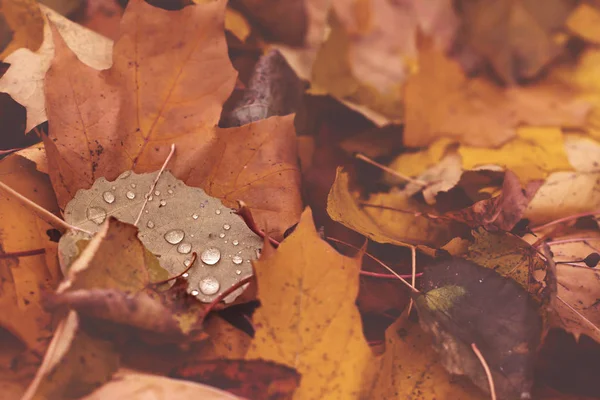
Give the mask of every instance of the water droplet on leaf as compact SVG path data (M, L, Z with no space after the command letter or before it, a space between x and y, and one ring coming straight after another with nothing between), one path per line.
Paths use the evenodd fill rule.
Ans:
M222 214L221 213L221 210L219 209L218 209L214 212L218 215Z
M233 240L233 242L232 242L234 246L235 246L239 245L239 241L237 240Z
M104 209L97 207L90 207L86 212L88 220L92 221L97 224L99 225L103 223L106 218L106 212Z
M126 197L131 200L135 198L136 196L134 192L130 191L129 190L126 194Z
M192 296L197 296L199 294L198 290L192 290L191 293Z
M203 251L201 255L201 259L205 264L209 265L213 265L217 263L220 259L221 255L220 250L215 247L210 247Z
M237 255L232 258L233 263L238 265L242 263L243 261L242 257L241 257Z
M219 236L220 238L224 238L225 236L225 234L224 233L220 233Z
M148 221L146 225L147 227L151 229L154 228L155 225L153 221Z
M160 204L161 207L166 205L166 201L165 200L161 200L159 204Z
M225 224L223 227L224 230L228 230L232 227L228 224Z
M167 242L171 244L176 244L180 243L183 239L185 235L184 231L179 229L173 229L175 230L171 230L166 233L165 233L164 237Z
M242 271L241 270L237 270L234 272L238 275L241 275Z
M182 243L178 246L177 251L182 254L186 254L190 253L192 247L191 244L187 243Z
M195 221L196 220L199 218L199 215L197 214L193 214L192 217Z
M160 191L157 190L153 193L157 196L159 196L160 195Z
M220 285L218 281L214 278L210 277L205 277L207 278L204 278L200 281L199 286L200 291L206 295L212 295L218 292L220 288Z
M106 203L111 204L115 201L115 197L114 194L108 191L107 191L102 194L103 198Z

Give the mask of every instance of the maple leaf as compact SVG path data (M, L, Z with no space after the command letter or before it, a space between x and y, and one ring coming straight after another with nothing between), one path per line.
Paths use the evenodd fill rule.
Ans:
M517 126L524 125L583 127L589 107L588 103L576 99L576 90L558 82L546 81L538 82L535 86L502 88L483 78L468 79L457 63L446 57L426 40L420 48L419 59L419 72L407 80L405 96L405 124L404 141L407 146L415 147L429 145L441 136L450 137L463 144L482 147L500 145L515 136Z
M170 165L172 173L189 185L202 187L207 193L224 201L226 205L233 206L236 200L243 200L251 207L261 228L276 237L297 220L301 207L299 192L299 173L296 165L293 120L293 116L271 118L237 128L221 129L216 127L223 103L231 93L236 75L227 55L223 26L225 2L219 1L186 7L181 10L171 12L152 7L140 0L130 1L122 20L120 36L115 44L112 67L104 72L84 66L56 35L56 54L45 81L46 102L50 129L44 139L50 170L50 175L61 207L71 199L78 189L89 187L101 175L111 180L127 169L144 172L158 170L169 150L168 144L174 143L178 149ZM157 35L156 26L166 27Z
M27 109L27 118L25 128L25 133L47 120L43 91L45 75L50 66L54 53L54 44L50 27L50 23L59 30L67 44L77 55L81 61L96 69L104 69L111 65L112 42L105 38L76 24L49 8L39 4L45 18L43 26L36 27L43 35L43 41L40 48L34 52L26 48L19 48L2 61L12 65L0 79L0 90L8 94Z
M52 332L52 316L44 311L40 304L41 290L51 290L56 287L61 275L57 260L57 248L46 233L52 226L40 220L36 214L22 205L15 199L2 192L0 196L0 218L2 222L0 240L0 294L0 305L3 311L0 316L0 325L11 332L30 348L43 351ZM19 156L10 156L0 162L0 174L3 182L15 188L35 202L50 211L58 214L58 207L47 176L35 171L32 163Z
M8 32L3 32L2 39L3 43L8 37L9 43L3 44L0 59L4 59L18 48L26 48L33 51L38 49L42 43L42 28L44 21L41 13L36 1L30 0L22 0L18 1L12 1L3 3L0 7L0 15L4 26L6 25Z
M246 358L270 360L296 369L303 377L294 397L301 399L321 399L325 397L350 398L358 397L368 385L368 374L363 371L373 357L362 333L360 318L355 302L358 291L358 272L360 268L360 259L346 257L339 254L318 236L312 221L312 212L308 208L302 215L300 222L293 233L275 250L264 248L262 257L255 265L259 299L262 306L254 313L253 320L257 329Z

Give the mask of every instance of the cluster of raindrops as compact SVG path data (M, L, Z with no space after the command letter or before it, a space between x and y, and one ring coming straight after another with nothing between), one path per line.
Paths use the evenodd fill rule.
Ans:
M250 231L240 218L218 200L209 196L201 189L187 186L167 172L154 184L155 174L136 174L128 171L112 182L99 178L90 189L80 191L65 209L65 217L68 222L93 232L97 231L109 215L128 223L136 223L139 229L138 237L148 249L158 257L161 265L173 275L181 273L182 269L190 267L181 277L189 281L188 292L203 302L213 301L220 293L252 274L251 260L257 257L262 243L259 237ZM225 301L233 301L241 289L225 297ZM196 253L197 260L192 266L192 252ZM86 204L84 217L81 214L81 204Z

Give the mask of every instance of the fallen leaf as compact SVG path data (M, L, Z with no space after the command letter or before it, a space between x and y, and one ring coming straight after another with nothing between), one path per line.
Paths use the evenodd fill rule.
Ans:
M542 318L539 313L539 304L534 301L521 286L512 280L503 277L493 270L460 258L450 258L425 267L422 280L423 293L415 299L422 328L434 336L434 348L440 353L442 365L452 374L466 375L482 390L489 393L488 379L480 361L470 345L475 344L491 370L498 398L531 398L535 356L542 337Z
M61 305L65 305L83 314L137 328L154 335L159 335L162 340L171 341L194 340L201 329L202 317L202 305L191 297L179 300L176 296L169 295L161 296L149 288L150 284L167 278L165 272L159 265L157 260L142 244L137 237L137 228L109 217L100 230L87 244L77 259L73 262L55 294L49 295L46 301L48 307L54 308Z
M209 335L208 339L200 344L202 346L199 357L204 360L221 359L243 359L251 343L251 336L236 328L221 317L215 315L204 322L204 330Z
M546 127L525 127L517 129L517 136L506 143L498 149L479 148L467 146L460 146L458 151L462 158L463 168L467 170L483 168L487 165L498 165L510 170L518 176L523 186L532 181L545 179L550 173L560 171L569 171L573 169L567 157L562 131L558 128Z
M538 191L525 211L524 217L529 219L532 226L575 214L597 210L600 203L600 169L597 162L600 157L600 144L594 140L586 137L575 135L566 135L565 140L565 148L569 161L577 172L556 172L550 175Z
M291 399L300 382L300 375L292 368L268 361L260 360L237 360L228 359L224 360L205 360L180 367L173 371L172 376L206 384L226 390L243 398L252 399Z
M33 0L19 0L13 1L3 2L0 7L0 14L10 31L9 35L11 39L8 45L1 50L0 58L6 62L6 57L21 47L32 51L36 51L42 43L43 36L42 33L44 21L37 2Z
M464 0L458 2L458 8L461 12L464 33L466 41L475 51L489 62L499 76L506 82L511 83L528 78L533 78L560 53L561 49L554 39L553 34L561 28L575 2L568 0L552 0L541 3L529 0L500 0L490 6L489 2L478 0Z
M0 196L0 219L2 223L0 230L0 250L2 254L0 261L0 307L4 310L0 314L0 326L8 330L32 349L43 352L52 333L52 315L44 311L40 303L41 290L53 290L59 282L61 275L56 258L57 251L56 246L46 233L52 227L15 199L2 192ZM58 214L58 207L47 176L36 171L33 163L19 156L13 155L0 161L0 175L3 183L9 185L36 203L50 211Z
M43 42L40 48L35 52L25 48L20 48L7 57L3 61L12 65L0 80L0 91L8 93L27 109L27 120L25 128L25 133L47 120L45 101L43 92L44 84L44 78L54 56L54 45L50 28L50 24L60 31L67 44L77 55L81 61L96 69L103 69L111 66L112 46L111 41L70 21L44 5L39 5L46 20L43 29Z
M57 54L47 75L45 85L50 131L44 138L52 180L60 205L64 206L78 189L89 188L99 176L112 180L125 171L148 172L158 170L167 155L170 143L175 143L177 151L169 166L174 175L189 185L203 187L208 194L221 199L230 207L241 199L248 204L262 229L277 237L297 220L301 207L299 192L299 174L296 163L293 116L271 118L238 128L220 129L216 127L223 103L229 95L235 82L235 73L228 58L223 28L225 2L221 1L189 6L177 11L167 11L150 6L140 0L132 0L122 18L120 36L115 45L113 66L105 71L98 71L81 63L56 34ZM156 26L172 28L162 30L160 35L156 33Z
M435 166L449 151L448 147L453 144L453 140L441 137L425 149L414 152L405 152L396 157L389 165L390 168L406 176L416 178L428 169ZM387 183L394 184L400 183L397 178L387 173L384 177Z
M227 392L202 384L186 381L173 379L161 376L124 370L120 370L112 380L95 391L80 400L101 400L113 398L126 398L132 400L145 400L150 398L154 400L193 400L197 399L218 400L236 400L240 398Z
M599 252L598 243L600 237L596 231L589 232L583 231L578 232L553 239L557 244L551 244L553 258L556 263L557 287L557 298L553 303L555 314L551 315L550 324L563 329L573 334L578 341L582 333L600 343L600 305L598 301L598 295L600 291L600 270L597 266L592 269L580 261L585 259L588 255ZM576 241L569 240L579 238L588 238L588 240Z
M225 14L225 29L233 34L237 38L242 42L245 42L251 32L251 28L249 24L242 14L228 7Z
M255 263L259 299L262 305L252 317L257 331L245 359L260 359L272 361L294 368L302 375L302 381L293 398L306 399L321 399L325 397L352 398L358 397L369 386L369 372L364 368L372 361L373 356L363 336L359 313L354 303L358 292L358 274L361 259L342 256L320 238L313 225L311 211L307 208L295 230L280 246L276 251L265 249L260 260Z
M360 207L350 189L349 174L338 167L335 181L329 193L327 204L327 212L331 218L377 242L404 245L408 243L444 243L451 239L448 228L444 222L437 222L423 216L418 203L402 192L393 190L388 193L380 193L371 195L367 202L370 206Z
M108 216L115 216L119 221L139 225L138 238L147 249L159 258L160 265L174 276L184 271L191 264L193 251L197 253L198 261L188 272L187 280L190 292L195 291L195 296L203 302L210 303L224 291L240 281L252 275L251 261L257 258L263 241L248 228L242 218L223 205L219 199L208 196L202 189L187 186L167 171L158 176L158 172L141 174L126 171L112 182L100 177L89 190L80 190L64 209L65 221L72 225L93 233L105 228L100 226ZM67 234L61 241L61 254L75 253L68 245L75 246ZM230 304L242 292L241 288L226 297L224 301ZM151 187L153 192L148 194Z
M38 171L47 175L48 175L48 165L45 150L42 142L31 146L16 152L16 154L34 163Z
M71 311L61 322L57 328L41 366L22 399L27 400L37 399L78 398L90 392L110 379L114 371L118 370L119 358L111 343L105 340L93 338L81 329L79 318L75 312Z
M416 147L429 145L440 137L449 137L463 144L480 147L501 145L516 135L516 128L522 125L545 126L583 127L590 107L585 101L576 99L577 90L550 80L539 82L532 86L502 88L484 78L467 78L458 64L446 57L430 43L424 43L420 50L419 61L419 71L407 81L405 95L405 124L404 141L407 146Z
M447 218L465 223L472 228L482 227L488 230L498 230L510 231L521 219L526 208L538 189L542 185L542 181L530 181L523 190L518 178L512 171L506 170L501 194L490 199L480 201L467 208L443 214L440 218Z
M234 108L225 119L228 127L238 126L257 121L273 116L281 116L290 114L296 111L301 100L304 85L290 68L285 60L277 50L272 50L259 59L249 83L240 102Z
M600 30L599 26L600 22L600 10L586 3L582 3L575 8L566 21L566 25L569 30L575 34L586 40L596 44L600 43Z
M432 340L418 325L410 321L403 315L386 330L386 349L381 361L369 398L376 399L396 399L400 398L413 399L446 399L479 400L487 399L486 395L467 380L457 380L439 364L438 356L432 347Z

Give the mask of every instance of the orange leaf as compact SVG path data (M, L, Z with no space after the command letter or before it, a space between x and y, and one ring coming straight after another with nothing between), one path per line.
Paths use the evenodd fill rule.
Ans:
M174 175L191 185L201 186L211 195L221 198L231 207L237 199L243 200L252 208L259 224L272 234L280 234L296 221L301 209L299 193L299 173L296 165L293 120L292 116L272 118L238 128L220 129L216 127L223 104L233 89L237 76L228 58L223 26L225 1L218 1L186 7L179 11L167 11L153 7L140 0L130 1L121 23L121 33L115 44L112 68L104 71L97 71L81 63L56 34L56 54L51 69L47 72L45 89L50 133L44 140L47 152L51 178L61 206L73 197L77 190L90 187L97 178L103 176L111 180L126 170L145 172L157 170L165 159L171 143L176 145L176 154L169 166Z

